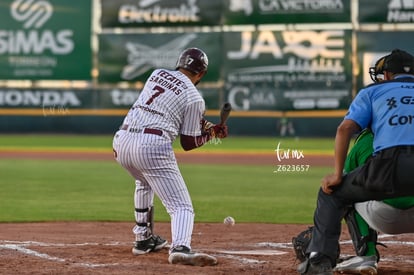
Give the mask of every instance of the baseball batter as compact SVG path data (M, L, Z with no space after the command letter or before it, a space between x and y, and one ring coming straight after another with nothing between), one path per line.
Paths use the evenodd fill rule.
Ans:
M172 146L173 141L179 136L182 147L187 151L201 146L213 138L225 138L227 134L227 125L212 124L204 119L205 103L196 86L207 72L208 64L208 57L203 51L197 48L190 48L183 51L177 61L176 70L158 69L154 70L145 84L139 97L130 109L120 128L116 133L113 140L113 147L116 160L121 165L130 173L135 180L136 185L134 199L136 225L132 228L135 235L135 243L132 251L135 256L159 250L166 246L168 241L153 233L153 199L155 194L159 197L171 218L171 226L172 240L169 253L169 262L173 264L185 264L201 266L217 264L217 259L205 253L194 253L191 249L191 242L194 220L194 211L191 199L186 185L180 172Z

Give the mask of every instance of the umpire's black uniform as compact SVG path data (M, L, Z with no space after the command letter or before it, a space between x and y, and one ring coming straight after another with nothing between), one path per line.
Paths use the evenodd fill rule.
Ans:
M341 222L345 214L347 206L358 202L408 196L414 196L414 108L412 104L414 100L414 57L403 51L395 50L385 58L383 71L386 81L369 86L360 91L352 103L344 120L338 128L336 139L336 147L335 180L327 183L335 187L333 194L327 194L320 189L318 194L317 205L314 215L314 228L311 242L307 249L307 253L316 252L329 257L334 266L339 252L338 243L341 231ZM364 165L342 177L341 185L334 185L341 172L342 159L346 153L345 143L349 141L354 130L366 128L370 127L374 134L374 149L375 155Z

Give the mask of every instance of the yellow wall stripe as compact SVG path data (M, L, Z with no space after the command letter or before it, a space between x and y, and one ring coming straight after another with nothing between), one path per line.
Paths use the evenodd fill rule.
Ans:
M3 116L125 116L129 109L78 109L45 107L41 109L6 108L0 108L0 115ZM309 117L343 117L346 113L347 110L327 110L323 111L319 110L311 110L307 111L288 111L284 112L278 111L232 111L231 116L234 117L264 117L268 118L275 117L275 118L284 116L292 118ZM207 116L219 116L220 110L209 110L205 112Z

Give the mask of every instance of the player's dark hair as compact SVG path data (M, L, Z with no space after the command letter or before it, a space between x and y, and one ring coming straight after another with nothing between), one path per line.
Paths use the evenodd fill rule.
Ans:
M414 57L410 54L408 52L398 49L394 49L391 53L390 55L386 56L384 63L383 70L397 74L401 73L410 74L414 74Z

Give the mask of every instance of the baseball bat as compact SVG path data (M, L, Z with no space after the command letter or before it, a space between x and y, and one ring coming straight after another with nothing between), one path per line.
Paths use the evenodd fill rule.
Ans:
M226 102L227 103L224 103L220 111L220 125L225 125L228 118L232 109L232 107L230 103Z

